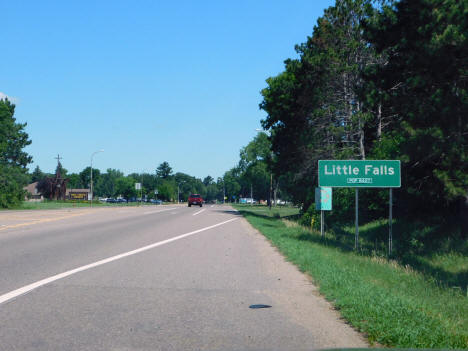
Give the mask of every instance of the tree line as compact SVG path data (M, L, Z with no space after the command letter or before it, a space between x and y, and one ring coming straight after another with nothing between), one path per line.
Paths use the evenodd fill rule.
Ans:
M180 201L187 201L188 196L194 193L198 193L207 201L217 200L221 201L223 195L221 179L217 182L210 176L205 177L203 180L181 172L174 173L168 162L164 161L156 169L154 173L132 173L125 176L120 170L110 168L103 172L98 169L93 168L93 192L95 196L112 198L121 197L126 199L143 197L149 199L160 199L166 201L177 201L177 197L179 196ZM91 167L88 166L78 173L70 173L59 164L58 166L61 176L68 179L68 183L67 188L76 190L90 187ZM52 174L42 172L38 165L29 177L31 182L39 181L47 177L53 177ZM142 190L135 190L135 183L141 183Z
M334 6L328 8L318 20L311 36L303 43L295 46L298 57L285 60L283 72L267 79L267 86L261 91L262 99L260 106L267 114L261 125L271 133L272 168L275 175L282 177L282 185L296 203L301 204L307 209L312 203L319 159L401 159L402 187L394 192L397 215L415 218L444 218L450 221L466 219L468 196L468 11L468 2L455 0L406 0L398 1L337 0ZM366 217L381 217L387 214L388 192L370 189L359 193ZM338 217L351 219L353 214L353 190L337 188L334 194L335 207L334 214Z
M252 198L256 200L263 200L268 204L272 201L279 199L289 201L291 198L281 185L283 179L282 175L274 174L272 166L274 163L275 156L272 151L270 138L266 132L260 132L244 147L240 150L239 157L239 161L237 165L224 173L222 179L225 185L225 190L228 201L233 202L238 201L240 197L248 198Z

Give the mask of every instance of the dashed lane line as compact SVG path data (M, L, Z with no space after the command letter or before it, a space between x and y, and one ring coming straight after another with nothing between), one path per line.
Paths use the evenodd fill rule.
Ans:
M175 210L178 208L167 208L165 209L161 209L153 211L147 211L142 214L146 214L144 215L149 214L150 214L162 212L166 211Z

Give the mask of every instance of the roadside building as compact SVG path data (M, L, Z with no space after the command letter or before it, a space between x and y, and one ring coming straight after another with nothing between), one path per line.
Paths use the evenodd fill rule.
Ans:
M38 182L35 182L28 185L23 188L27 193L25 199L25 201L42 201L44 198L42 194L37 188Z

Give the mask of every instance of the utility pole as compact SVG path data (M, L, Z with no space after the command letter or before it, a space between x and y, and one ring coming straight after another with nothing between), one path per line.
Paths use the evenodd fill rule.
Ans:
M97 151L96 151L91 155L90 180L90 186L91 201L90 203L92 208L93 198L93 165L92 167L93 159L94 155L100 152L101 152L105 151L102 149Z
M180 202L180 192L179 183L178 185L178 189L177 187L178 191L177 200L177 204L181 203Z
M251 204L253 207L253 186L251 182L251 194L250 192L251 198Z

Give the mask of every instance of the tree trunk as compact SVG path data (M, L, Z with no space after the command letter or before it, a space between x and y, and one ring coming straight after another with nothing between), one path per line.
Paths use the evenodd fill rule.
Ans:
M366 156L365 152L364 141L365 136L364 135L364 128L361 116L359 116L358 121L359 136L359 140L360 156L362 160L365 160ZM358 101L357 107L357 111L359 114L360 110L360 104Z
M379 142L381 141L382 129L382 116L381 107L381 103L379 103L378 108L378 112L377 116L378 122L377 133L377 137Z

